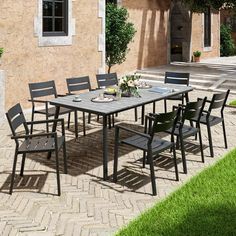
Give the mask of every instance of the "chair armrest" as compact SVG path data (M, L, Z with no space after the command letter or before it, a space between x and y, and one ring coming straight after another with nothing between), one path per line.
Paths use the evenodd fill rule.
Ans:
M50 133L46 133L32 134L26 135L12 136L11 139L24 139L37 137L50 136L56 137L57 133L56 132L52 132Z
M149 140L151 138L150 135L136 131L129 128L124 127L120 125L116 125L116 128L119 129L125 130L125 131L133 133L141 136L148 139Z
M49 102L50 101L42 100L32 99L28 99L29 102L33 102L34 104L34 102L39 103L44 103L45 104Z

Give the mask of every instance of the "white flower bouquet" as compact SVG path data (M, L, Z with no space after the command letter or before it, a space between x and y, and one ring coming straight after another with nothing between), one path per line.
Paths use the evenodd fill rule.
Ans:
M119 81L119 88L121 91L121 95L125 97L135 96L139 97L140 96L138 90L138 88L140 76L134 75L129 75L122 77Z

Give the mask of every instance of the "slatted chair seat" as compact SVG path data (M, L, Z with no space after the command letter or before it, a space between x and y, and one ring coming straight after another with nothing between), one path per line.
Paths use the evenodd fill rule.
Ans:
M128 138L121 141L121 143L129 145L142 150L145 151L149 150L148 149L148 147L147 143L148 143L147 139L143 137L138 135L134 135L134 136ZM173 144L170 142L163 139L157 138L159 137L154 137L151 145L153 154L154 153L159 152L161 152L172 147Z
M182 132L183 138L187 138L196 134L196 132L197 134L199 130L197 128L185 125L183 125L181 132ZM176 128L174 132L174 134L178 136L179 135L180 135L179 125L177 124Z
M51 107L47 109L49 110L48 111L45 109L40 110L36 110L33 112L41 114L46 114L50 117L51 116L55 116L56 108L57 107ZM67 114L73 110L63 107L61 107L60 110L59 114L62 115Z
M200 123L201 123L206 125L207 123L207 118L209 121L210 126L213 126L218 124L222 122L224 120L220 117L210 115L208 119L206 114L202 114L201 118L200 119ZM195 118L192 120L194 121L197 119Z
M20 146L18 150L19 154L26 153L33 153L37 151L38 152L47 152L55 150L55 139L53 138L47 137L45 138L35 138L24 140L22 144ZM58 137L57 140L57 148L59 151L62 146L64 141L64 138L62 137Z

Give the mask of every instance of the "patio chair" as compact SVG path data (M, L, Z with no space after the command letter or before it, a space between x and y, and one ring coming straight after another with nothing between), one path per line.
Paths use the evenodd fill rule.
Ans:
M179 146L179 142L180 142L180 146L182 158L183 168L184 173L187 174L187 166L185 153L184 140L190 137L191 136L195 136L197 133L199 136L199 140L201 156L202 161L204 164L204 155L202 142L202 138L200 126L200 119L205 105L206 99L205 97L204 99L196 101L197 102L189 102L185 105L179 105L179 107L174 106L174 109L178 109L180 106L182 110L182 115L180 119L177 123L176 127L174 131L174 134L177 138L177 146ZM186 125L186 121L193 122L193 118L196 123L196 127L195 127L190 123L192 125ZM172 131L173 130L168 130L167 132L171 133Z
M117 74L115 73L111 73L109 74L97 74L96 76L98 87L99 89L106 88L110 86L118 85L118 81ZM135 114L135 120L137 123L138 118L137 117L137 108L134 108ZM113 125L114 127L114 114L112 117ZM110 119L109 117L109 126L111 126L110 123L111 125ZM116 116L118 115L117 113Z
M66 79L68 91L68 95L72 95L82 91L90 91L92 90L91 87L89 76L83 76L85 77L69 78ZM83 112L83 132L84 136L86 135L85 120L85 112ZM88 123L90 123L91 118L91 114L89 112ZM77 120L77 111L75 111L75 120Z
M9 109L6 115L12 134L11 138L15 140L16 145L12 173L10 188L10 194L12 194L16 169L17 160L19 154L22 154L22 161L21 165L20 176L23 176L26 154L28 153L51 152L55 151L57 181L58 195L60 196L61 192L60 183L59 162L58 153L61 148L63 148L64 166L64 172L67 173L67 163L65 138L64 121L63 119L41 121L27 122L26 121L20 104L17 104L10 109ZM51 123L54 122L60 122L61 124L62 135L60 138L57 134L57 132L46 133L30 134L29 130L28 125L37 124ZM24 129L24 134L17 135L17 129L21 127L25 128Z
M226 150L228 146L227 143L227 141L225 125L224 112L225 105L227 101L230 91L230 90L225 91L227 92L218 93L213 95L211 100L206 100L207 103L209 103L209 107L207 111L205 110L204 110L200 120L200 123L207 126L208 135L210 152L211 157L214 157L213 144L212 142L211 127L216 125L222 123L223 133L225 146ZM216 116L211 113L215 110L220 110L220 116Z
M143 167L145 167L146 157L151 168L150 169L151 178L153 195L157 195L156 188L154 166L153 155L157 155L164 151L168 149L172 149L173 153L173 161L175 169L176 180L179 180L177 163L176 156L174 137L173 133L176 125L179 114L179 110L175 110L168 113L156 114L152 114L145 116L145 132L143 133L134 130L118 125L115 126L115 142L114 165L114 170L113 174L114 182L117 182L118 151L119 147L122 144L128 145L139 149L143 151ZM172 129L170 141L162 139L155 135L161 132L169 130ZM124 130L134 135L130 137L122 140L120 138L120 130Z
M54 107L49 107L49 103L51 98L56 98L59 96L65 96L63 95L58 95L56 89L55 82L53 81L46 81L48 82L29 83L29 87L31 99L28 100L32 103L32 114L31 121L34 121L34 114L41 114L46 116L46 121L50 117L54 117L55 115L56 108ZM68 129L70 125L70 114L72 110L67 108L61 107L60 110L60 115L67 114L68 114ZM42 109L36 110L36 104L44 104L45 108L46 109ZM75 133L76 139L78 136L77 125L77 121L75 118ZM49 131L49 123L46 123L46 129L48 133ZM33 128L33 124L32 122L31 129L30 128L32 134Z
M188 73L170 72L166 72L165 75L165 79L164 83L166 84L170 84L183 85L189 86L189 82L190 74ZM189 100L188 93L184 94L175 95L171 97L164 99L164 109L166 113L167 111L167 100L173 100L182 101L182 104L184 104L184 100L187 102L185 103L189 102Z

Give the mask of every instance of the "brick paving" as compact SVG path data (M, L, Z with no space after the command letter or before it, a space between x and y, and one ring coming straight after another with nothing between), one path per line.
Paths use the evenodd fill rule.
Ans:
M14 151L14 142L9 138L10 131L6 122L0 123L0 200L0 235L5 236L40 236L65 235L86 236L102 236L111 235L131 220L178 188L203 169L215 163L221 156L236 145L236 123L235 119L236 109L225 108L227 135L230 149L224 150L222 130L221 124L212 128L214 144L215 158L209 157L206 127L202 128L205 147L204 151L207 163L201 163L198 142L190 138L186 144L188 170L188 175L183 174L180 152L178 150L178 165L180 173L180 182L174 181L175 176L173 167L169 159L170 154L167 152L156 161L155 169L158 195L153 198L148 167L143 170L141 162L142 152L133 149L126 146L121 148L118 173L119 177L117 184L112 183L114 129L109 130L109 171L110 181L102 181L102 161L101 124L97 123L95 117L90 125L87 125L87 137L82 137L82 126L78 141L74 139L73 127L67 133L68 175L61 174L62 197L56 196L57 190L54 158L48 161L45 154L32 154L26 159L25 174L23 178L19 177L21 159L20 155L17 165L17 175L13 195L8 194ZM126 123L141 131L140 121L134 124L133 110L119 114L117 122ZM191 100L207 95L210 97L212 93L194 90L190 95ZM163 102L158 102L157 111L163 112ZM62 171L62 153L60 157ZM147 111L151 109L148 105Z

